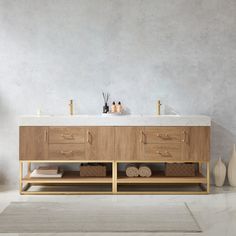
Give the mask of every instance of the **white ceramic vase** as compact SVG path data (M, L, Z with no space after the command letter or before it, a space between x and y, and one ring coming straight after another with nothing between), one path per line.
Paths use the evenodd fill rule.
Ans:
M236 154L235 145L234 143L234 147L231 159L230 160L228 166L228 176L229 184L234 187L236 187Z
M213 172L214 176L215 184L217 187L222 187L224 185L226 174L226 167L224 163L222 161L220 156L214 167Z

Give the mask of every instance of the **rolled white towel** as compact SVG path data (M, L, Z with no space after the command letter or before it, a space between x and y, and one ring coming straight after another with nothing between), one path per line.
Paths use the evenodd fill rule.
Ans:
M138 177L139 175L139 171L138 167L134 164L128 164L126 167L126 175L129 177Z
M150 167L144 164L141 164L139 167L139 175L142 177L151 177L152 173L152 171Z

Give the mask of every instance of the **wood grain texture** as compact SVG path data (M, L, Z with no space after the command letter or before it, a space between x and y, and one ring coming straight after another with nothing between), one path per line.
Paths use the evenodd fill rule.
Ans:
M154 143L180 143L183 129L182 127L145 127L144 130L145 139L145 143L149 144Z
M85 158L85 144L50 144L49 146L49 150L48 159L53 160L84 160Z
M60 144L71 143L69 144L75 143L82 144L80 143L85 143L85 135L86 129L82 127L50 127L49 130L49 143L52 144Z
M20 160L35 160L39 159L40 160L47 160L48 158L48 127L34 126L36 127L20 127L20 132L19 130L20 136L19 144L20 152Z
M138 160L142 159L142 155L143 151L142 150L143 146L142 142L144 142L142 133L143 131L142 127L115 127L115 160Z
M113 160L115 159L114 146L114 141L115 143L114 136L114 128L112 127L88 127L86 133L86 159L89 160Z
M182 160L181 151L181 144L179 143L164 143L162 144L146 144L144 145L144 149L143 156L144 160L163 160L164 162L170 160L174 161L175 160Z
M210 159L210 127L191 127L187 129L189 130L188 137L188 141L184 147L185 153L181 154L186 157L183 159L194 161L209 161Z
M210 127L121 127L58 127L50 127L48 136L48 127L20 127L20 156L21 160L72 160L80 159L95 160L141 160L146 161L161 160L165 161L169 160L184 161L206 161L210 159ZM48 137L50 144L48 156ZM69 144L74 144L75 146L70 146ZM68 144L67 146L62 145Z

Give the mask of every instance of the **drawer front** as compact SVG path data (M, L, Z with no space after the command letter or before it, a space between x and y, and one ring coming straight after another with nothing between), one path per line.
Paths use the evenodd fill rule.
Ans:
M52 144L72 144L74 143L81 144L85 143L85 128L71 127L50 127L49 130L49 143Z
M181 144L145 144L144 147L143 151L145 161L146 160L161 160L166 161L170 160L176 161L181 160Z
M49 147L49 159L52 160L84 160L85 158L85 145L83 144L50 144Z
M162 143L180 143L183 138L183 129L178 127L170 127L172 128L166 127L148 127L144 129L144 133L145 143L149 144Z

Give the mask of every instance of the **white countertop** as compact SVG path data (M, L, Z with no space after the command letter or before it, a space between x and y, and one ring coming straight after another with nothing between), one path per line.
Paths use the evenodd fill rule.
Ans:
M189 116L185 115L163 115L159 116L155 115L75 115L71 116L66 116L20 116L19 126L211 126L211 118L207 116L197 115L193 115Z

